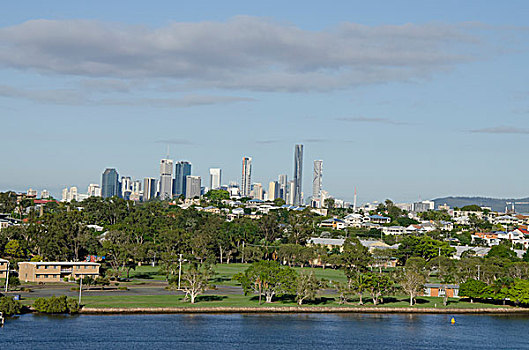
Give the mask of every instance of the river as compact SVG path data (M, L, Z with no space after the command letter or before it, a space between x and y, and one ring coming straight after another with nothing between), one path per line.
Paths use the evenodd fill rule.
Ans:
M240 348L245 349L335 349L339 348L360 349L529 349L529 316L455 315L456 324L451 325L451 315L361 314L184 314L162 315L100 315L48 316L28 314L6 320L6 325L0 329L0 349L177 349L212 349L216 350Z

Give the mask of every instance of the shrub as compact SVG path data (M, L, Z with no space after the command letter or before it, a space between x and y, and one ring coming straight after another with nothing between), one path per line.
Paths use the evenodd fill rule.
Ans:
M0 298L0 312L1 312L6 316L14 315L20 313L22 309L22 304L18 301L13 299L13 297L12 297L5 296Z
M80 307L78 303L75 299L66 297L65 295L57 297L53 296L48 298L37 298L33 304L33 308L37 311L41 313L57 314L64 313L74 313L78 312Z

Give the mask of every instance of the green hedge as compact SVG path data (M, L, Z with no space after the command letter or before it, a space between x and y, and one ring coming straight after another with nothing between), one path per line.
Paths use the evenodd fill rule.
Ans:
M48 298L41 297L36 299L32 307L37 311L41 313L57 314L64 313L76 313L79 311L80 307L76 299L66 297L65 295L57 297L53 296Z

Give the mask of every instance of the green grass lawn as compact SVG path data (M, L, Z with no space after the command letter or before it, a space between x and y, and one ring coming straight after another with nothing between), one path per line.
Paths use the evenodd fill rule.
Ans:
M291 298L274 298L274 302L270 304L263 303L259 305L257 296L231 295L225 295L221 296L211 295L205 295L199 296L198 301L194 304L187 302L183 302L183 295L154 295L140 296L136 295L122 296L109 295L107 296L83 296L82 303L85 307L96 308L153 308L176 307L262 307L264 308L272 306L297 306L296 302ZM434 297L419 297L415 308L436 308L440 309L449 308L460 308L464 309L481 308L500 308L505 307L500 305L485 304L476 302L472 303L458 299L450 299L448 304L445 308L442 298ZM311 302L308 302L301 307L313 306L334 307L349 307L354 308L359 307L357 300L347 304L339 304L333 295L324 295ZM385 297L385 302L377 307L387 307L402 308L410 306L407 298L403 296ZM369 297L365 295L363 307L376 308ZM30 305L34 303L34 298L27 298L22 301L24 305Z
M236 286L240 284L231 278L236 274L245 271L251 264L233 263L231 264L220 264L214 265L213 269L215 273L211 280L212 284L221 285ZM166 277L160 270L159 266L153 267L149 265L145 265L143 266L139 266L134 270L131 271L130 276L132 280L147 279L165 281ZM309 271L313 270L317 278L332 281L346 282L346 278L343 272L344 271L327 268L326 269L305 267L305 268L296 267L294 268L297 272L304 271Z

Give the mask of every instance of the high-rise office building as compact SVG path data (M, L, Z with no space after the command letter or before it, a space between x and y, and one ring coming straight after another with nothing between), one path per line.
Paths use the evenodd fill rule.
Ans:
M119 176L116 170L112 168L107 168L102 175L102 179L101 194L103 198L107 198L120 195L119 188L120 187L119 180Z
M276 199L276 198L280 198L279 195L279 183L276 181L271 181L269 184L267 200L272 201Z
M173 165L173 161L169 159L162 159L160 162L160 191L159 196L161 200L167 200L172 198L173 194L173 181L172 177Z
M243 157L242 162L242 174L241 187L240 191L242 197L248 197L250 196L251 188L251 176L252 158L250 157Z
M126 199L124 200L129 200L132 192L132 181L131 177L127 176L122 176L121 181L121 198Z
M143 201L148 201L153 199L156 198L157 194L157 180L154 178L144 178L143 191Z
M178 161L175 166L175 176L173 188L173 194L176 196L185 195L186 187L186 177L191 175L191 169L192 167L190 162L184 161Z
M186 195L186 199L192 199L196 197L200 197L201 193L201 177L199 176L194 176L188 175L186 178L186 189L185 191Z
M252 198L262 200L263 198L263 188L261 183L254 183L252 186L251 196Z
M87 193L89 197L100 197L101 195L101 189L99 185L100 184L89 184L88 188Z
M210 190L215 190L220 188L221 186L221 169L219 168L210 168L209 173L210 171Z
M292 180L287 182L287 190L286 203L290 205L294 205L294 192L295 182Z
M278 197L286 201L287 199L287 193L288 179L286 174L282 174L278 176L279 192L279 193Z
M323 161L321 160L314 160L313 181L313 187L312 185L313 192L313 196L312 194L313 199L319 199L321 194L322 186L322 165Z
M41 199L48 199L50 196L49 191L45 189L41 191Z
M303 158L303 145L297 144L295 145L294 162L294 175L293 182L294 180L293 199L293 204L298 206L303 204L302 201L302 180Z

